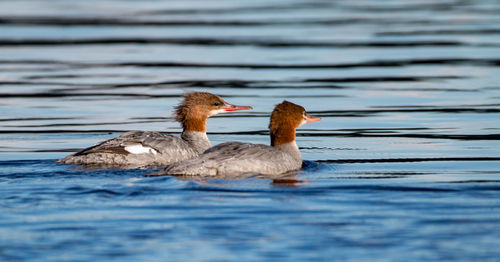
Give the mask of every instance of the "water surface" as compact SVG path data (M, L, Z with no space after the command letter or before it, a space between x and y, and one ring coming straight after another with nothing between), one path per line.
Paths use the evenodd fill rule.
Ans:
M500 68L500 4L496 1L271 1L25 1L0 1L0 259L7 261L169 260L210 261L306 261L423 261L497 261L500 256ZM234 140L268 144L268 119L273 106L285 99L304 106L310 113L324 119L301 127L296 138L305 161L303 171L286 178L255 176L233 179L224 178L202 179L171 177L144 178L151 170L89 170L54 163L58 158L130 130L153 130L177 135L182 131L171 115L183 92L202 90L219 94L232 103L253 106L254 110L217 116L208 120L208 134L213 144Z

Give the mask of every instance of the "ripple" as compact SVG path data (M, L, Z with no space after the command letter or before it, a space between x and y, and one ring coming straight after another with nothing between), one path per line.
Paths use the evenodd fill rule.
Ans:
M403 31L389 31L379 32L375 35L382 36L402 36L411 35L409 36L418 35L487 35L500 34L500 29L495 28L493 29L454 29L432 30L425 30Z
M440 161L438 162L447 161L500 161L500 157L439 157L437 158L392 158L370 159L345 159L323 160L317 160L317 162L322 163L336 163L340 164L353 163L394 163L417 162Z
M384 48L407 47L432 46L439 46L444 47L457 46L498 47L500 44L492 43L469 43L460 41L440 40L424 40L402 41L340 42L328 42L296 41L292 40L284 41L246 39L202 38L197 38L193 37L187 38L128 38L122 37L120 38L97 38L75 39L46 39L42 38L38 39L31 38L27 39L14 39L4 38L0 39L0 46L44 46L48 45L52 46L57 45L91 45L144 44L160 44L183 45L208 46L252 46L272 48L296 48L303 47L326 48L366 48L371 47Z
M445 58L433 57L431 58L407 59L395 59L377 60L352 63L318 64L288 64L240 63L198 63L158 61L154 62L143 62L139 61L115 63L92 63L74 62L55 60L0 60L1 64L26 65L56 65L69 67L82 68L107 67L127 67L131 66L138 67L151 67L168 68L172 67L187 68L237 68L260 69L307 69L352 68L377 67L395 67L421 65L459 65L482 66L500 66L500 58ZM50 75L42 75L26 76L25 79L81 78L88 77L145 77L145 75L99 74L52 74Z

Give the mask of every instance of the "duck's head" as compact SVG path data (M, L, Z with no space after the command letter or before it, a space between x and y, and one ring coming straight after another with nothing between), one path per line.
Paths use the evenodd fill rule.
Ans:
M248 110L253 108L250 106L238 106L227 103L219 96L206 92L192 92L184 95L183 100L176 108L176 120L182 124L185 131L191 131L206 132L206 119L211 116L221 113L229 112L231 111Z
M295 141L295 129L304 124L321 120L321 117L316 117L309 115L303 107L285 100L281 103L276 106L272 112L269 126L271 138L271 146L277 146L281 144L289 143Z

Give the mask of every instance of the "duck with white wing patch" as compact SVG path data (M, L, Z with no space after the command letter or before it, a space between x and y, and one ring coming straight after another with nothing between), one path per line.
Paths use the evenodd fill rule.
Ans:
M108 167L131 168L146 166L163 166L194 157L211 147L210 142L206 134L206 122L207 118L216 114L233 111L253 109L249 106L238 106L232 105L226 102L219 96L205 92L193 92L185 95L182 103L177 106L176 111L176 120L182 124L183 130L180 138L175 136L162 134L158 132L148 131L133 131L125 133L120 136L100 143L95 146L88 148L59 160L58 163L71 164L79 164Z

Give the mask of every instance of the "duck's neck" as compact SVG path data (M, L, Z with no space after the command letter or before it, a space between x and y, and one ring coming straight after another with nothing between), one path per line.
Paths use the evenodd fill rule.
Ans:
M291 126L285 125L283 125L275 129L271 129L270 131L271 145L275 147L281 145L281 144L285 144L296 141L295 140L296 134L295 128Z
M206 132L192 131L184 130L181 135L181 138L185 141L199 154L203 153L203 152L211 147L210 141L209 140L206 134Z
M206 118L189 118L182 122L183 130L181 137L186 142L199 154L203 153L206 150L211 147L210 142L206 134Z
M272 146L286 152L291 155L298 160L302 160L300 152L298 147L295 141L295 128L289 127L282 127L275 130L270 134L271 138L271 146Z
M206 122L207 118L198 118L190 117L188 118L187 118L182 122L183 132L199 132L206 133Z
M277 145L279 146L273 146L278 149L285 152L290 155L295 159L298 161L302 161L302 158L298 147L295 141L293 141L288 143Z

